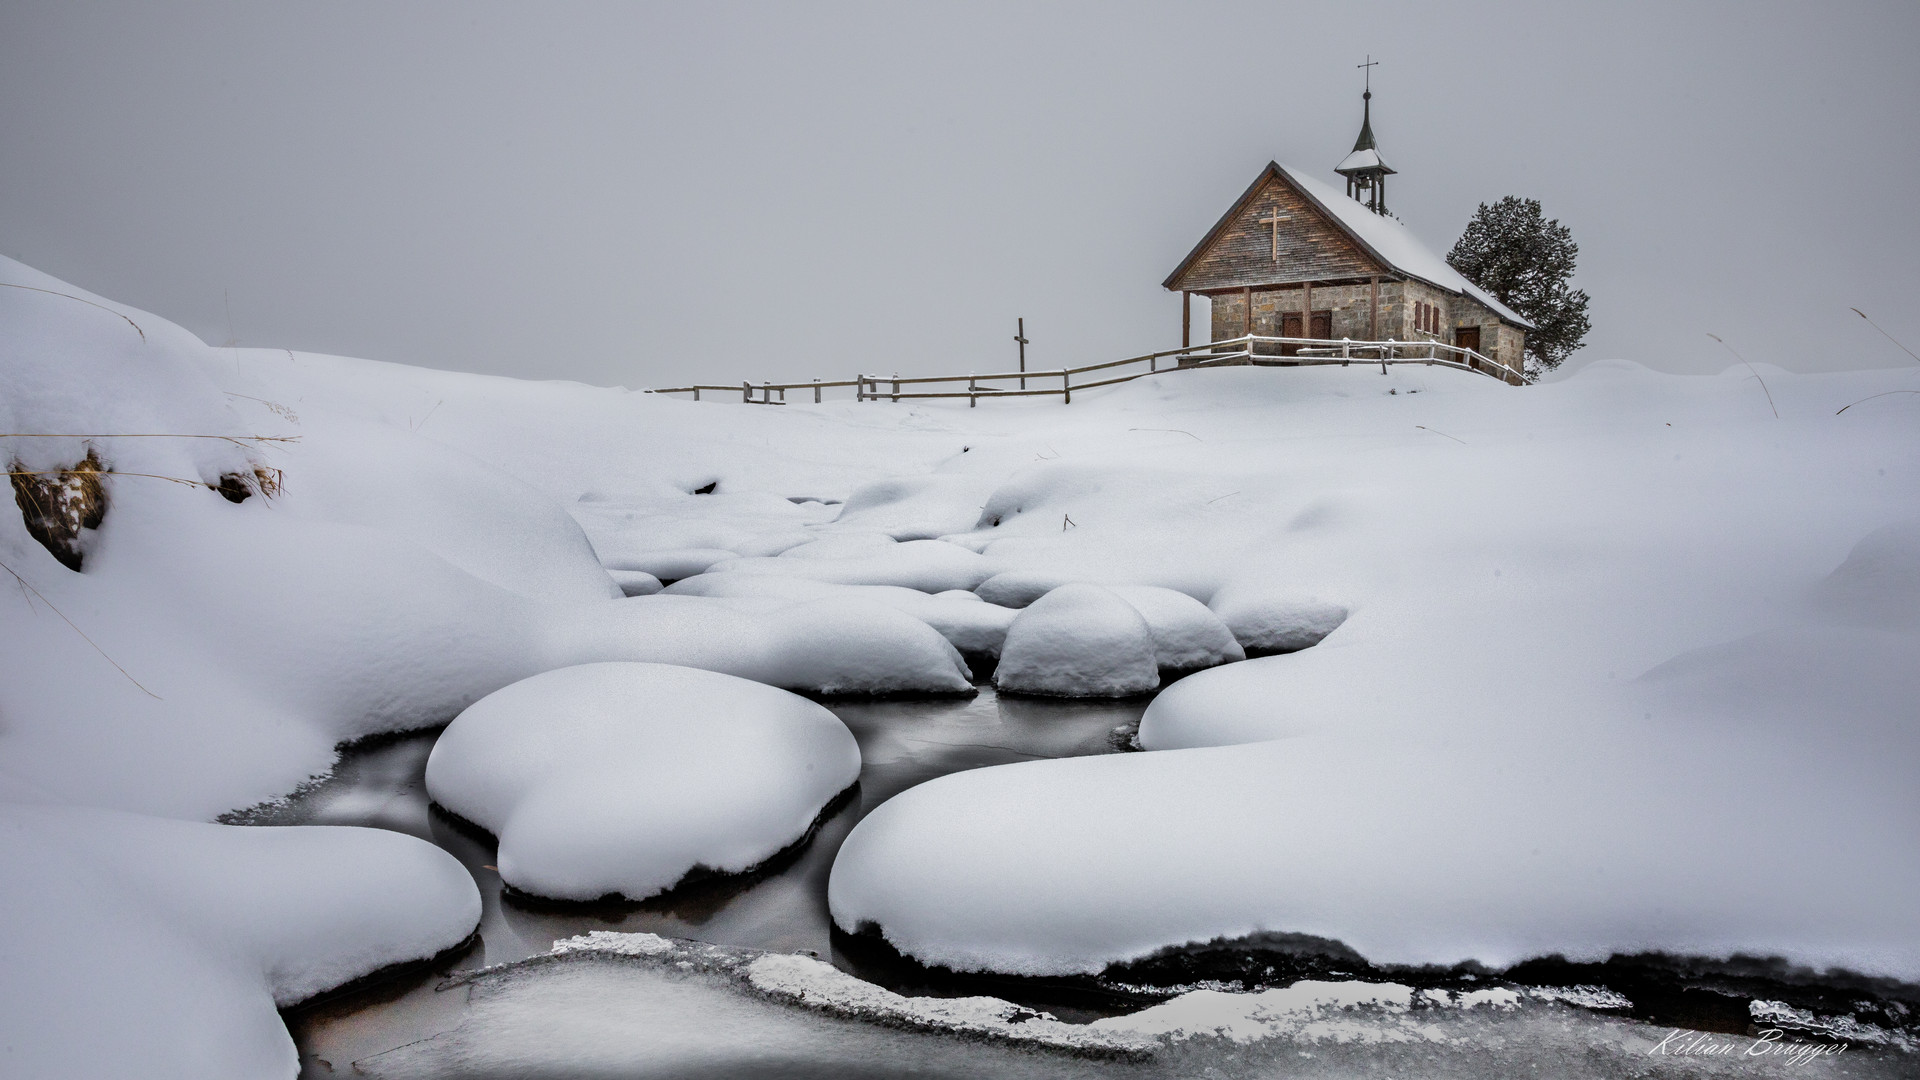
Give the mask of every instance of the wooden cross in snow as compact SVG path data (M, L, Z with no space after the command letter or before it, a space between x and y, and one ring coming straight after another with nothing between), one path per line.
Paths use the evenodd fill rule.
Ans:
M1290 221L1290 216L1280 214L1277 207L1270 211L1270 216L1259 219L1260 223L1272 225L1272 260L1277 262L1279 253L1278 243L1279 239L1278 229L1281 222Z

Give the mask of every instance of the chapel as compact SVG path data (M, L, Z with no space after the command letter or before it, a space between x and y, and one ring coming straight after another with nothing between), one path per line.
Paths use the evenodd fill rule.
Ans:
M1345 179L1345 192L1298 169L1272 161L1167 278L1163 287L1182 293L1182 348L1192 345L1192 296L1201 294L1211 300L1211 342L1249 335L1355 341L1439 342L1471 349L1492 361L1517 383L1524 368L1525 336L1532 324L1466 279L1412 234L1386 207L1386 177L1397 173L1383 159L1371 128L1369 87L1363 95L1363 122L1353 149L1334 171ZM1278 345L1278 356L1297 355L1300 345Z

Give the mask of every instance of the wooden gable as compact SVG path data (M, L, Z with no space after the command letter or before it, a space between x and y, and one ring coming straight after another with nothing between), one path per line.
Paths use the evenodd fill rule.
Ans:
M1164 283L1167 289L1199 292L1310 281L1318 283L1392 275L1392 271L1361 248L1317 203L1294 186L1275 165L1269 165L1241 198ZM1274 214L1280 215L1276 231Z

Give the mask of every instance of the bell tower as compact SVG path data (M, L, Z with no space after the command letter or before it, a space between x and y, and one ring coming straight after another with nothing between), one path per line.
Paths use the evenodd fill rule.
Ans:
M1334 171L1346 177L1346 194L1365 204L1369 210L1384 216L1389 216L1385 196L1385 177L1396 172L1384 162L1378 151L1370 120L1370 68L1378 64L1369 57L1366 63L1358 66L1367 73L1363 96L1363 124L1353 149Z

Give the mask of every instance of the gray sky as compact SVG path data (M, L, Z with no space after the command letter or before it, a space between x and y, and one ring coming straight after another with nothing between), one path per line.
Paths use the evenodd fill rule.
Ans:
M1271 157L1331 175L1358 130L1361 59L1375 56L1375 128L1395 176L1391 203L1414 232L1443 254L1478 203L1514 193L1540 198L1582 246L1577 284L1593 294L1590 346L1572 363L1615 355L1674 370L1718 370L1733 361L1705 336L1718 332L1750 359L1803 369L1913 364L1847 309L1854 305L1920 350L1920 138L1919 4L1598 4L1583 10L1487 3L1017 4L102 3L8 1L0 20L0 251L87 288L173 318L212 343L283 346L465 370L630 385L1006 369L1015 316L1026 316L1034 365L1092 362L1178 344L1178 300L1158 284Z

